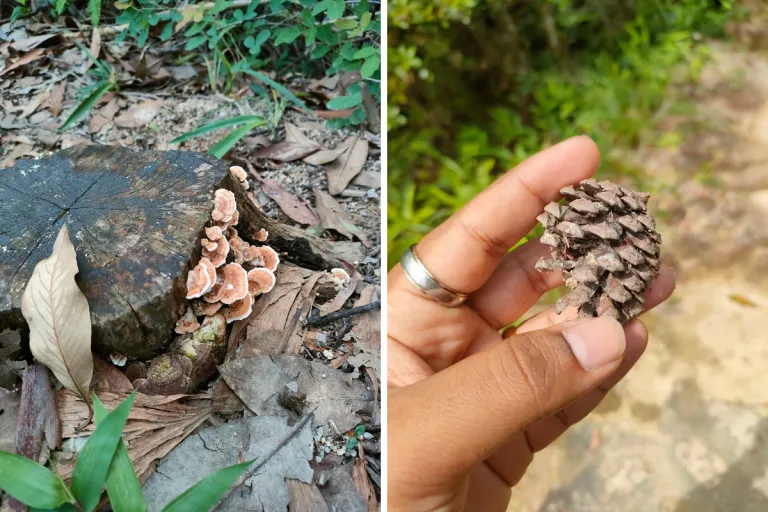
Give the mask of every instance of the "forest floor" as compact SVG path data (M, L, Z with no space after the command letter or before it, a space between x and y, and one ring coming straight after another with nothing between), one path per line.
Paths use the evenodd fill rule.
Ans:
M90 44L120 73L121 92L105 94L86 115L65 132L58 129L82 101L81 89L94 81L85 74L89 59L64 36L67 27L49 27L29 19L0 26L0 169L8 168L21 158L41 158L74 145L97 144L156 150L180 150L206 152L233 127L211 132L176 145L169 141L201 125L239 115L260 115L270 119L270 125L252 131L225 155L224 159L248 169L254 201L273 218L330 241L356 245L360 261L349 261L351 281L312 315L325 314L375 302L381 295L380 135L360 126L331 129L324 119L334 114L323 110L327 99L342 95L355 78L344 73L313 82L298 76L279 78L288 89L305 98L313 113L259 97L244 83L236 83L235 92L226 96L207 89L205 71L188 65L172 65L173 55L161 47L144 50L129 43L117 45L111 36ZM305 342L297 361L277 360L287 373L307 365L323 364L323 382L310 386L334 407L346 407L347 402L332 393L354 383L375 406L363 419L340 411L347 424L310 430L297 437L290 454L274 457L271 469L260 471L247 486L253 494L250 504L268 510L306 510L308 506L350 510L376 510L380 491L380 319L378 310L369 311L315 327L298 328ZM284 420L254 413L248 410L225 418L216 415L177 441L188 440L157 461L160 478L150 479L144 490L153 511L192 483L244 455L246 449L229 446L235 433L248 439L248 457L259 458L268 452L288 428ZM7 393L0 378L0 428L0 450L14 449L15 417L11 412L18 406L21 366L12 362L17 387ZM189 456L198 456L202 442L210 459L212 439L221 452L232 457L195 462L196 475L189 476ZM319 150L338 153L317 166L304 161L303 156ZM299 378L284 385L289 389L308 385ZM277 305L267 312L287 316L292 303L277 313ZM307 272L292 293L296 296L303 280L318 279ZM364 432L349 430L360 422L368 426ZM0 377L4 375L2 366L4 351L0 351ZM317 301L313 295L301 300Z
M647 351L625 380L609 393L596 411L547 449L537 454L527 475L515 489L508 511L574 512L585 511L691 512L768 511L768 372L764 371L768 362L768 209L768 46L745 48L743 44L712 44L713 57L697 84L681 93L696 105L695 113L663 120L659 130L677 129L686 134L680 146L668 149L650 148L624 155L644 170L657 191L651 201L663 238L662 257L677 270L677 290L667 302L642 318L651 332Z

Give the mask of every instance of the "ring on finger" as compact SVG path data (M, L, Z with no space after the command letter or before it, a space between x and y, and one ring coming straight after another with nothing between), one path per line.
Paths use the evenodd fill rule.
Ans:
M419 259L415 252L415 244L409 247L403 254L400 261L403 269L409 280L426 295L432 299L448 307L457 307L463 304L467 299L468 295L457 292L439 283Z

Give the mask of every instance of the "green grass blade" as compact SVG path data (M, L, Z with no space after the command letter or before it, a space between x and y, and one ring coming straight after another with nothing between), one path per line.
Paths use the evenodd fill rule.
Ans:
M214 145L209 151L209 154L221 159L231 148L235 146L237 142L253 129L266 124L264 120L259 121L246 124L234 130Z
M297 97L286 88L280 84L274 81L262 74L249 69L243 69L242 72L250 75L262 82L265 83L277 91L282 95L302 109L309 113L313 112Z
M162 510L162 512L207 512L229 488L251 465L255 461L250 461L222 469L210 475L185 491L177 497Z
M43 466L20 455L0 451L0 488L13 497L30 507L40 509L55 509L65 503L74 501L62 479Z
M202 126L188 132L170 141L170 143L180 143L205 133L227 127L241 124L249 122L263 121L263 118L253 115L245 115L243 116L237 116L213 122Z
M115 409L105 417L95 429L78 456L73 472L71 482L71 490L85 512L92 512L98 504L107 475L124 427L135 396L135 391Z
M76 108L59 129L59 131L63 131L68 128L88 111L89 111L98 100L102 96L109 90L112 85L113 84L109 81L104 80L97 89L93 92Z
M123 440L121 438L118 445L110 466L106 481L107 491L112 509L116 512L145 512L147 508L140 485ZM108 412L98 398L94 396L94 411L95 421L97 425L107 416Z
M91 21L93 27L98 27L100 19L101 14L102 0L89 0L88 9L90 13Z

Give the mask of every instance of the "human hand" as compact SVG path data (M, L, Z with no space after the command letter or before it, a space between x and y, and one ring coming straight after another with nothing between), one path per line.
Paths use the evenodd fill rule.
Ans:
M578 320L573 306L557 316L551 308L529 319L503 338L499 331L525 313L546 292L563 284L559 273L538 273L533 267L540 257L549 255L549 248L533 239L510 253L506 252L535 225L535 218L548 202L559 199L559 189L592 176L598 165L600 152L587 137L575 137L539 153L507 173L456 214L425 237L415 249L419 259L441 285L471 295L464 305L452 309L427 297L409 281L399 263L388 275L388 510L430 511L443 510L505 511L512 487L520 480L536 452L548 446L570 426L583 419L628 372L645 349L649 335L645 327L637 318L624 326L607 317ZM667 298L674 289L674 273L663 264L659 275L644 295L646 311Z

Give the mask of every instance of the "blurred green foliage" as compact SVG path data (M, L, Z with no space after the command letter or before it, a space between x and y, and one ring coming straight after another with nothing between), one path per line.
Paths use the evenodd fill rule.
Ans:
M681 135L653 130L663 114L674 110L668 93L671 85L695 81L708 57L707 39L723 35L725 24L738 11L731 0L491 0L483 3L472 0L394 0L389 3L388 119L389 123L388 210L389 267L395 264L406 247L418 240L493 181L498 174L545 147L573 135L588 134L596 140L603 154L600 177L628 177L642 187L642 172L619 161L614 150L652 144L667 146L679 140Z

